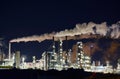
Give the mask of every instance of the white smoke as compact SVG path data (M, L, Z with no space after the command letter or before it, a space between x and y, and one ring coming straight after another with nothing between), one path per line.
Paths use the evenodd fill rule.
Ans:
M97 24L93 22L89 22L88 24L86 23L80 24L76 24L76 27L72 29L67 30L69 29L67 29L56 33L52 33L48 34L47 33L42 35L36 35L25 37L14 39L9 42L23 42L36 41L40 42L46 40L51 40L53 37L58 38L64 37L67 36L72 36L79 35L83 34L82 35L86 34L90 35L91 34L98 34L102 36L107 36L107 35L112 38L115 39L120 37L120 20L118 23L114 24L113 24L110 26L108 26L106 22L100 23L102 24Z
M40 35L36 35L24 37L11 40L10 42L25 42L36 41L40 42L45 40L49 40L53 38L54 34L55 33L50 33L52 34L46 34Z
M114 38L119 38L120 36L120 26L117 24L113 24L111 27L112 31L113 30L111 34L111 37Z
M92 34L99 34L105 36L107 32L108 28L106 24L106 22L100 24L96 24L92 22L87 23L89 24L84 23L82 24L76 24L76 27L73 29L63 31L56 33L55 37L69 36L72 36L84 34L89 34L87 35ZM96 27L96 33L94 32L93 27Z

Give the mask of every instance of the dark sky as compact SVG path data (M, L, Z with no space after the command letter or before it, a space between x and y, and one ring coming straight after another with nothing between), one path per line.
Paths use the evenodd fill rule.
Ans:
M105 21L109 24L115 23L120 20L120 7L119 0L82 0L74 1L76 0L71 1L63 0L65 1L59 0L61 1L55 0L49 0L29 1L22 1L14 0L16 1L8 0L9 1L2 0L4 1L0 1L0 36L4 38L4 39L8 41L11 39L31 35L39 35L45 33L49 33L55 31L57 31L56 32L61 30L73 28L77 22L78 23L88 22L92 21L96 23L100 23ZM32 52L30 51L32 50L27 51L27 49L33 48L31 46L30 48L28 47L32 45L31 43L23 44L23 46L25 46L23 50L20 44L14 47L16 47L21 48L22 52L24 49L24 52ZM37 46L35 47L36 51L32 51L33 52L39 52L36 50L40 49L44 49L42 48L37 48ZM41 45L46 46L42 44L38 45L42 47L43 46ZM45 50L45 47L44 48Z

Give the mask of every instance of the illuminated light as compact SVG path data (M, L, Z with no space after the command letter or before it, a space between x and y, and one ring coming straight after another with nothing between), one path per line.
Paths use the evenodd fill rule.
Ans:
M62 61L62 59L59 60Z
M59 53L62 54L62 52Z
M60 45L61 46L62 46L61 42Z
M86 56L85 55L85 59L90 59L90 57Z
M81 46L78 46L78 48L81 48Z
M54 48L55 48L54 44L53 47Z
M78 45L80 42L77 42Z
M84 62L89 63L91 62L87 60Z
M25 60L25 58L23 56L22 59L23 63Z
M77 54L80 55L80 53Z
M59 50L62 51L62 49Z

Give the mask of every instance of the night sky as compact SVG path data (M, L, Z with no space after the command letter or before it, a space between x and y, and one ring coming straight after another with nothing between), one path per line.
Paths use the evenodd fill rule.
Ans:
M6 42L6 46L8 46L8 41L15 38L28 36L35 35L40 35L46 33L50 33L54 31L56 32L61 30L74 28L77 23L89 22L92 21L96 23L100 23L105 21L109 24L108 25L118 22L116 21L120 21L120 7L119 0L82 0L74 1L76 0L71 1L63 0L65 1L59 0L61 1L55 0L57 1L50 0L46 1L48 0L41 1L43 0L37 1L20 1L16 0L16 1L9 0L7 1L0 1L0 37L4 38L5 42ZM12 44L12 51L19 50L20 50L22 54L27 55L35 55L39 56L43 51L49 49L49 48L52 43L52 42L47 41L40 43L36 42L20 43L16 43Z

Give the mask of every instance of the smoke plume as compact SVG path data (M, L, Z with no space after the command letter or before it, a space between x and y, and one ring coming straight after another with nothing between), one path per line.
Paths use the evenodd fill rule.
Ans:
M52 34L45 34L38 36L40 35L36 35L25 37L19 38L11 40L10 42L25 42L36 41L40 42L45 40L49 40L52 39L53 35L54 37L54 33L50 33Z
M53 36L54 38L55 36L55 40L62 39L62 40L66 39L63 37L67 36L71 38L68 38L68 40L71 39L76 39L75 36L78 35L79 35L79 38L90 38L92 37L91 34L94 35L106 36L111 38L116 39L120 37L120 21L115 24L110 25L112 26L108 26L106 22L100 23L102 24L97 24L93 22L89 22L88 24L86 23L80 24L76 24L76 27L72 29L68 29L70 30L66 29L66 30L54 33L46 34L48 33L41 35L36 35L25 37L14 39L9 42L23 42L36 41L40 42L46 40L51 40Z

